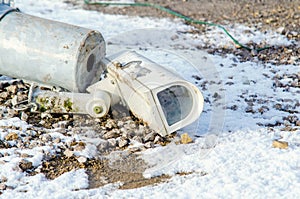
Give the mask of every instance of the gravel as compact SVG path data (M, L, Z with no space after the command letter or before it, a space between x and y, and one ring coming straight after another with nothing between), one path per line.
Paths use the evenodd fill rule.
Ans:
M121 188L133 188L158 183L170 178L170 176L161 176L147 180L141 175L147 167L146 163L136 157L139 152L160 145L164 146L173 141L180 139L176 133L166 137L162 137L128 113L111 111L106 118L96 119L81 115L41 113L32 112L28 109L23 111L17 111L14 107L19 103L27 99L28 91L30 85L20 80L11 79L0 82L0 118L5 119L15 117L34 125L24 129L13 126L4 126L0 127L8 133L0 143L0 148L10 148L15 147L25 149L31 149L37 146L44 146L47 141L56 154L44 153L42 166L36 166L31 162L24 159L31 154L20 154L21 160L18 168L31 175L43 172L47 178L53 179L64 173L75 169L84 168L88 171L90 180L90 189L114 182L125 182ZM241 23L251 27L255 26L262 31L271 29L296 41L292 46L273 46L260 52L249 52L243 49L212 48L211 46L199 46L199 49L205 49L208 53L221 55L234 54L240 62L257 60L264 63L270 63L275 65L287 64L300 65L300 48L299 44L300 36L300 1L279 1L271 0L251 1L217 0L208 2L200 0L177 1L166 1L148 0L147 2L161 4L195 19L223 24ZM129 152L125 159L127 164L121 162L117 166L126 168L117 169L110 165L108 160L104 158L92 158L76 154L83 151L87 148L86 142L82 139L69 140L63 139L63 136L75 137L79 135L83 138L88 138L100 140L97 145L97 150L101 157L117 151L124 151ZM87 9L92 9L107 13L157 17L174 17L161 11L151 8L125 7L104 7L83 5ZM299 113L299 101L288 102L283 101L274 105L277 109L290 113L289 117L283 117L281 121L275 124L260 124L267 126L284 126L285 130L293 131L296 126L300 126L300 119L293 114ZM300 74L280 74L270 77L274 83L274 89L291 89L300 87ZM243 100L249 105L244 109L246 113L252 114L258 112L262 114L269 108L263 105L256 110L252 104L261 100L261 104L265 104L257 95ZM5 185L5 179L0 179L0 191L10 188ZM264 46L264 44L248 43L247 45L255 48ZM62 138L51 135L54 130L62 134ZM197 25L198 31L207 31L207 27ZM193 142L189 138L185 137L186 143ZM82 3L82 1L67 1L71 3ZM10 155L0 153L0 157ZM139 168L137 172L132 172L135 168ZM236 110L234 105L229 109ZM213 97L218 98L217 92ZM194 79L199 81L200 76ZM205 83L202 87L205 91ZM17 133L11 130L22 132Z

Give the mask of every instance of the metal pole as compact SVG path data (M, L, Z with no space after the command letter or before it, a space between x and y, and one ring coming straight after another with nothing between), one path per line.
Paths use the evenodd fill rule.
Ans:
M84 92L89 85L99 78L97 76L101 68L101 61L105 56L105 43L101 34L97 31L41 18L29 15L19 12L15 9L10 7L6 4L0 4L0 69L0 74L8 76L37 82L50 85L59 86L74 92Z

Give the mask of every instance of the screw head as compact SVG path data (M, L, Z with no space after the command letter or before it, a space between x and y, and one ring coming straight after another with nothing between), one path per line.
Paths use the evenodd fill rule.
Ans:
M99 114L103 112L103 107L99 106L95 106L93 109L94 113Z

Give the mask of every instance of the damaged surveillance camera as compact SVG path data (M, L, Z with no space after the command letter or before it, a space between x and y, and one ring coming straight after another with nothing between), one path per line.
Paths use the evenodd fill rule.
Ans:
M119 96L122 100L129 108L134 115L147 123L152 128L162 135L166 135L179 129L191 123L197 119L202 111L203 107L203 99L202 95L196 86L182 79L177 75L133 51L126 51L110 56L106 64L107 68L107 78L92 85L87 90L91 93L93 93L104 90L114 96Z
M174 73L157 64L133 51L122 52L106 57L105 52L105 42L101 34L97 31L27 15L2 3L0 7L0 54L5 56L0 56L0 74L53 86L58 86L66 89L71 92L62 92L44 91L35 93L35 102L45 110L75 113L89 114L94 117L103 117L108 113L110 106L119 103L126 105L135 116L145 122L154 130L163 136L167 135L195 121L200 115L203 109L203 96L196 86L186 81ZM100 79L102 73L105 73L105 77ZM58 107L49 107L54 105Z

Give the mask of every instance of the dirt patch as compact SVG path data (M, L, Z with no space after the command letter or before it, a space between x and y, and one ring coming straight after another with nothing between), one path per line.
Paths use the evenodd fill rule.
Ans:
M119 189L129 189L152 185L163 182L172 177L167 175L162 175L157 177L149 178L144 178L142 173L147 166L142 160L136 157L136 155L128 156L125 164L111 165L109 160L105 159L89 159L85 162L81 163L74 157L67 157L63 155L61 156L53 156L50 160L43 163L41 171L46 177L50 179L54 179L59 176L66 172L73 170L84 168L89 176L89 189L100 187L112 183L121 183Z
M214 0L210 1L200 0L179 0L169 1L149 0L145 1L141 0L137 0L134 2L144 2L157 4L171 9L196 20L207 21L223 24L232 24L239 23L257 27L263 30L282 28L281 33L285 35L289 38L293 38L299 41L300 39L300 0L294 0L287 1L281 0L258 0L252 1L240 0L242 1L234 0ZM157 9L149 7L113 7L111 6L107 7L96 5L83 5L87 9L98 10L98 11L111 14L119 14L135 16L150 17L167 17L174 18L174 16L172 15Z

